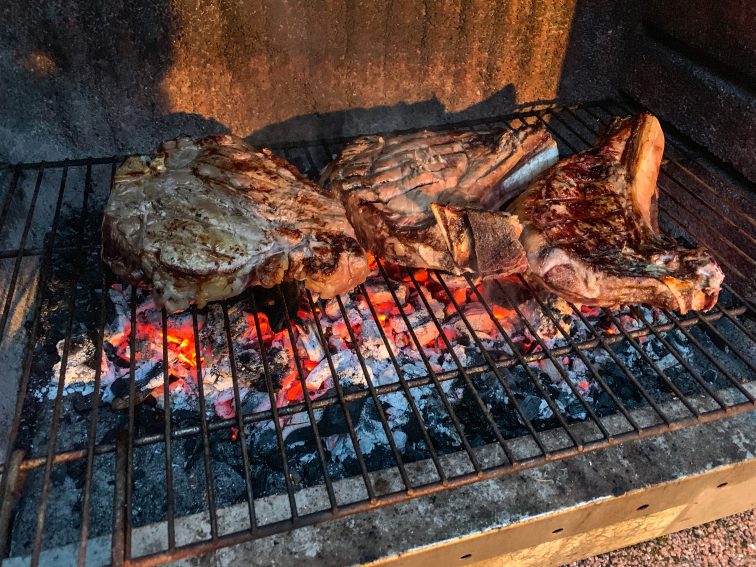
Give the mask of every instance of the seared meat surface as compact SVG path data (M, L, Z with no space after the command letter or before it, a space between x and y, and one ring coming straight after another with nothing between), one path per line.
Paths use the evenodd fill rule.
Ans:
M118 169L103 221L103 259L117 275L133 284L151 287L157 302L171 310L182 309L195 302L200 308L210 301L233 297L251 285L272 286L285 280L300 280L309 289L327 298L347 291L365 280L369 271L366 255L356 240L340 202L326 195L292 166L266 150L256 151L234 136L213 136L199 140L183 137L163 143L151 157L131 157Z
M599 306L615 306L628 303L647 303L685 313L690 310L707 310L715 305L724 275L708 251L703 248L686 249L659 232L657 213L658 190L656 182L664 148L664 137L658 120L647 112L633 117L615 120L603 138L595 147L563 159L528 188L510 207L511 212L518 215L523 227L521 241L526 251L530 268L546 287L565 298L578 303Z
M431 208L431 203L495 210L516 195L519 190L558 159L556 144L544 128L527 127L517 130L434 132L425 131L386 138L379 136L362 137L349 144L323 174L321 183L341 199L359 241L365 248L381 258L411 267L435 268L455 273L470 271L471 267L457 264Z

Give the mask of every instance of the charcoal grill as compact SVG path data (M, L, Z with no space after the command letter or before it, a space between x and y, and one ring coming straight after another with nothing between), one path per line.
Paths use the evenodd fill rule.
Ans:
M238 412L231 418L208 417L203 381L197 380L199 410L190 424L172 415L168 370L163 370L163 419L146 428L136 381L137 289L128 291L131 324L128 392L123 392L121 421L103 437L103 415L114 412L109 405L90 402L71 423L63 378L43 400L38 389L51 375L40 371L42 335L52 333L62 342L62 379L79 324L86 320L100 361L112 278L99 259L99 221L115 168L124 156L7 165L0 227L10 226L17 236L17 246L0 252L9 266L0 321L0 336L7 344L27 337L4 363L20 368L20 384L7 439L0 503L0 555L25 556L33 563L51 557L49 548L64 549L70 561L121 564L157 564L397 504L631 442L752 411L756 406L754 375L753 285L753 204L715 184L738 186L747 183L667 124L668 145L660 179L660 211L663 229L686 243L705 242L728 275L719 304L709 312L680 316L662 309L665 319L650 321L636 308L631 309L640 325L631 329L611 310L602 310L609 327L599 327L577 306L568 304L574 321L585 329L584 337L571 335L563 317L524 278L518 282L532 293L543 316L555 326L563 343L553 347L544 341L515 302L511 307L535 339L529 351L515 345L489 302L469 276L467 297L479 301L510 348L510 354L488 350L440 273L428 274L460 315L481 357L465 364L455 354L413 271L401 272L409 288L415 289L453 362L451 370L437 370L430 362L390 283L390 267L377 261L378 276L389 291L425 371L421 376L407 376L381 330L397 380L374 385L341 298L337 301L364 379L364 386L345 388L336 375L330 353L325 349L335 387L322 396L277 408L274 380L265 355L263 382L270 399L270 410ZM574 106L540 106L515 114L448 124L441 128L483 128L541 122L554 134L563 156L588 146L612 116L639 110L632 100L622 99ZM272 422L277 466L283 479L278 495L256 493L250 471L261 448L248 440L248 426ZM315 415L329 408L341 414L344 435L353 445L355 478L331 478L333 466ZM321 479L306 486L295 473L282 419L299 418L314 439L314 461ZM273 149L314 178L346 138L275 145ZM370 400L385 441L386 465L377 470L361 449L352 408L362 400ZM383 403L389 394L403 395L425 452L413 458L399 449ZM568 414L533 370L537 361L551 361L585 412L582 420ZM443 446L417 406L412 392L424 388L432 393L458 442L455 447ZM216 487L219 439L232 439L234 461L223 465L238 468L240 491L231 500ZM164 513L151 531L135 520L146 483L164 488ZM174 487L174 461L191 440L204 477L193 486ZM551 409L553 417L547 425L528 415L512 375L516 369ZM608 397L612 411L599 411L565 372L572 361L582 361L597 391ZM68 534L50 533L48 527L73 498L80 500L79 525ZM295 342L290 300L280 288L273 291L287 335ZM645 360L648 376L636 374L616 352L621 343ZM229 350L234 407L244 409L234 349ZM162 464L162 479L144 479L138 475L147 453ZM507 403L495 409L482 392L481 376L488 376ZM619 379L605 374L588 355L602 351L616 366ZM196 351L196 373L202 374L198 319L202 314L195 308L190 311ZM178 509L179 488L203 504L194 515ZM670 336L677 331L703 365L692 362ZM653 358L640 345L645 337L654 338L665 352ZM306 371L295 347L294 360L302 392L307 392ZM221 304L227 344L233 344L228 302ZM11 204L20 194L26 198L23 217L12 219ZM461 413L455 396L462 392L478 414ZM162 350L168 359L168 315L162 312ZM262 337L260 317L254 294L249 300L258 337ZM365 285L360 287L375 323L380 315ZM617 392L623 383L639 400L632 408ZM671 354L680 372L672 376L658 361ZM303 303L312 315L323 304L306 292ZM48 208L37 207L44 190L55 194ZM516 434L502 425L502 410L517 426ZM89 545L97 539L108 542L106 555ZM328 341L316 316L315 330L324 346ZM661 398L648 389L650 380L667 393ZM101 372L98 364L93 391L100 391ZM32 527L23 527L23 518L33 518ZM38 284L28 279L29 272L38 274ZM226 509L236 507L232 523Z

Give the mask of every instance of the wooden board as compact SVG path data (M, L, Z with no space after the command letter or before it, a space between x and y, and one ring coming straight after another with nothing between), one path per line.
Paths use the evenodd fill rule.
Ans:
M629 492L623 495L599 500L464 539L416 551L373 564L380 565L397 562L403 566L450 565L471 565L485 567L497 565L518 566L541 566L557 565L620 548L737 513L756 508L756 458L739 463L716 468L698 475Z

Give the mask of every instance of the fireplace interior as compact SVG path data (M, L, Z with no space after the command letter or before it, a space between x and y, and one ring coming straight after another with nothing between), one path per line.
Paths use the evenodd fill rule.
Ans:
M199 6L182 3L11 3L1 9L9 26L0 33L0 83L9 97L0 112L0 362L0 557L9 564L45 564L57 557L73 564L156 564L193 556L440 493L559 461L745 413L756 409L754 143L755 10L745 2L655 2L629 8L620 2L362 3L213 2ZM523 276L487 279L405 268L371 256L369 279L350 292L326 301L295 284L249 289L237 298L171 314L157 307L148 292L117 280L100 259L102 214L118 164L172 136L232 132L287 159L313 180L351 138L365 133L544 125L555 138L561 158L591 146L611 120L645 110L660 116L667 144L659 179L661 228L683 245L707 245L727 276L715 308L683 315L643 304L611 309L577 305L538 289Z

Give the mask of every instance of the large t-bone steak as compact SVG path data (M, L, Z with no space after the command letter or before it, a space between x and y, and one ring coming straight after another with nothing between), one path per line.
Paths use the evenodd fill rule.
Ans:
M356 240L341 203L325 194L291 165L265 149L257 151L236 137L224 135L196 140L184 137L164 142L153 155L129 158L118 170L104 216L102 257L115 274L134 284L151 286L157 301L172 310L183 309L193 302L202 307L209 301L233 297L251 285L272 286L285 280L300 280L308 288L327 298L349 290L365 280L369 272L366 255Z
M322 174L321 183L341 199L360 243L380 258L410 267L434 268L455 273L471 271L478 263L473 260L466 265L459 265L431 208L431 204L494 210L513 198L519 190L558 159L556 143L543 127L525 127L515 130L505 130L436 132L424 131L390 137L370 136L359 138L349 144ZM507 232L502 240L516 245L510 256L519 254L524 262L524 254L509 230L513 220L504 213L497 213L502 216L498 225ZM471 237L490 238L490 234L476 235L476 226L468 223L466 231ZM518 267L498 264L487 269L513 271Z
M518 215L523 227L521 238L532 271L547 288L571 301L596 306L613 306L629 303L647 303L685 313L690 310L708 310L716 304L724 274L705 248L687 249L660 233L658 223L658 189L656 183L664 147L664 137L657 118L647 113L623 119L616 118L596 146L562 160L534 183L508 209Z

